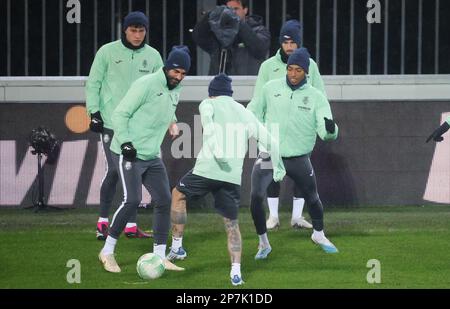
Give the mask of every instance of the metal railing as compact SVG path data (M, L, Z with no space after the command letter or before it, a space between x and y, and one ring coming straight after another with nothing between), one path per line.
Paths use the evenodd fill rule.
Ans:
M411 53L417 54L414 61L415 74L443 74L450 73L450 65L440 61L441 52L450 49L450 39L441 35L443 25L449 25L441 17L450 15L450 5L448 1L430 0L398 0L379 0L382 20L381 25L371 24L367 22L363 25L361 20L369 9L366 0L316 0L312 1L296 0L249 0L250 13L262 15L266 26L271 31L272 39L271 54L278 49L277 38L281 24L288 18L297 18L303 22L302 37L322 72L329 75L346 75L361 74L361 69L365 68L365 74L406 74L405 67L411 67L413 61L407 57ZM189 35L203 6L218 4L224 1L208 0L185 1L149 0L78 0L81 6L81 24L71 25L65 20L68 9L68 0L0 0L4 9L0 9L0 20L6 20L6 26L0 35L7 38L0 55L4 64L0 66L0 75L10 76L15 75L87 75L89 65L99 47L105 43L103 29L101 41L99 29L109 28L108 40L112 41L120 38L122 17L129 11L138 9L146 13L154 22L146 41L159 50L164 59L172 44L187 44L195 55L197 48ZM58 53L57 60L49 55L49 40L55 39L49 35L48 18L55 19L54 12L47 12L50 5L57 5ZM40 69L31 69L30 56L31 48L40 45L41 60ZM399 68L392 63L391 56L398 48L390 44L391 37L399 34L400 40ZM407 28L415 24L417 33L415 48L407 47ZM365 52L365 62L356 60L355 43L362 45ZM206 73L199 62L209 60L205 58L196 61L196 66L190 73L201 75ZM433 17L428 13L426 23L434 25L425 29L424 12L425 7L434 9ZM376 31L383 35L381 52L375 52L380 40L373 38ZM23 6L23 16L13 16L13 6ZM17 57L22 57L16 50L23 50L23 68L17 68ZM30 25L30 20L41 19L41 30ZM23 39L16 35L12 36L15 27L23 30ZM69 59L65 53L67 49L76 51L76 56ZM73 38L67 37L68 27L75 27ZM332 24L331 45L327 40L329 24ZM49 64L58 61L57 70L49 70ZM400 19L400 29L391 24L393 19ZM424 72L425 58L429 66L432 57L432 68ZM417 21L407 17L408 11L417 15ZM343 57L338 55L340 49L348 50L347 56ZM373 68L376 61L382 62L382 70ZM108 11L109 18L100 18L100 12ZM91 23L93 28L87 29L82 25L85 21ZM75 62L74 69L66 69L67 64ZM427 44L434 47L423 49L427 37ZM40 3L40 11L36 10L36 3ZM274 14L277 10L282 12L281 16ZM331 10L331 19L327 17ZM307 23L305 17L309 18Z

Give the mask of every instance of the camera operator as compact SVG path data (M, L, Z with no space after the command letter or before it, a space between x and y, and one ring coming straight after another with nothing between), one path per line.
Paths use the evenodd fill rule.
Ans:
M268 53L270 45L270 34L263 24L262 17L254 15L247 16L248 10L248 0L236 0L231 1L226 1L226 6L219 6L204 16L196 25L193 32L193 39L198 45L210 55L211 60L208 75L215 75L219 73L221 58L226 50L226 64L224 72L228 75L257 75L260 65L265 59Z

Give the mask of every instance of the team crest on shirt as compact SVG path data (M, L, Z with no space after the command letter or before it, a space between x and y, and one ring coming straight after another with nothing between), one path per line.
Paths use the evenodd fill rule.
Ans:
M124 164L126 165L124 166L126 170L130 170L132 167L132 163L128 161Z
M142 63L142 67L144 68L139 69L139 72L144 73L149 73L151 72L147 69L148 63L146 59L144 59Z
M110 139L110 136L108 134L104 134L103 139L104 143L109 143Z
M303 103L304 105L308 105L309 101L309 97L307 96L303 98Z

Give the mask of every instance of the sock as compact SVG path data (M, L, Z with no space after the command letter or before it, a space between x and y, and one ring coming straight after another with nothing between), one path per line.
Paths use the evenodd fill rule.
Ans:
M324 238L325 236L323 230L319 231L313 230L313 234L315 238Z
M137 224L135 223L127 223L126 226L126 228L132 228L137 226Z
M293 197L293 201L292 218L294 219L298 218L302 216L305 200L302 198Z
M99 217L98 222L101 223L105 222L108 223L109 222L108 218Z
M236 275L239 275L237 276L241 277L241 264L239 263L232 263L230 274L231 279L232 278Z
M106 255L113 254L114 252L117 241L118 240L110 236L109 235L106 239L105 244L101 252Z
M267 200L269 208L270 216L277 218L278 218L278 212L279 198L267 198Z
M172 237L172 248L171 250L175 252L178 251L179 248L182 247L182 237Z
M262 247L270 247L270 244L268 238L267 233L265 233L261 235L258 235L259 239L259 246Z
M153 253L157 255L163 259L163 260L167 257L165 256L166 250L166 245L164 244L159 244L161 245L154 244L153 249Z

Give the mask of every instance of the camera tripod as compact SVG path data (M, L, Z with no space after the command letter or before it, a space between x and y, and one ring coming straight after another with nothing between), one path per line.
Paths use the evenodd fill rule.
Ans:
M30 208L34 208L35 213L36 212L48 210L61 210L61 208L46 205L44 201L44 177L42 161L42 152L32 151L32 154L37 155L38 163L38 199L37 201L33 201L33 205L25 208L29 209Z

